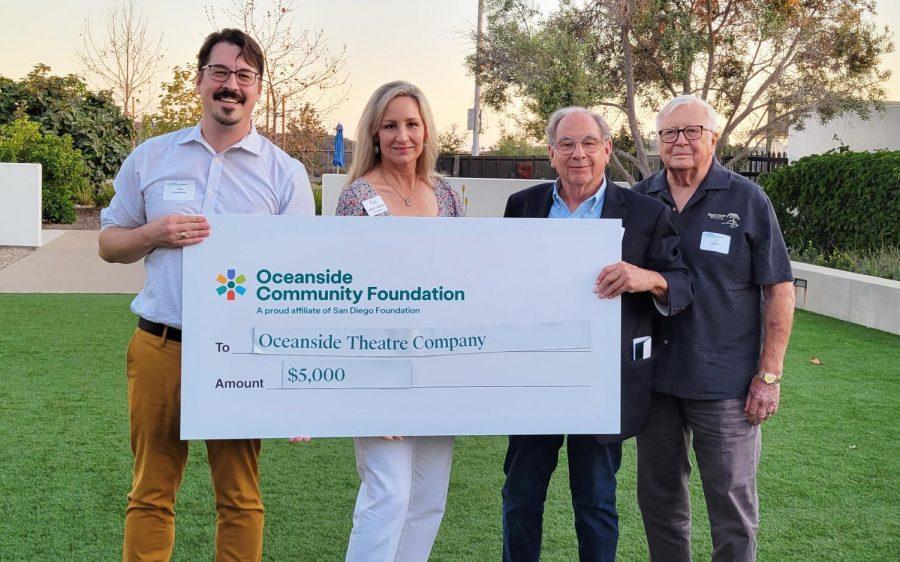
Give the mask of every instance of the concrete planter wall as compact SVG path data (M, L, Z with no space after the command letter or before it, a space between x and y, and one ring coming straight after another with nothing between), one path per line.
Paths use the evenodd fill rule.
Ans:
M858 324L900 335L900 282L798 262L792 262L793 273L795 277L797 308L825 315Z
M41 165L29 163L0 163L0 215L0 245L37 247L42 245L41 234L42 230Z

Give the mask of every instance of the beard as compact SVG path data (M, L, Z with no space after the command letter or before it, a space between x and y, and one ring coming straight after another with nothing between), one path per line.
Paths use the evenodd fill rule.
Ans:
M211 115L214 120L223 125L232 126L240 123L241 119L234 108L229 108L226 110L213 111Z
M237 124L242 120L236 107L223 107L211 112L213 119L223 125L230 126ZM228 98L232 99L243 106L246 101L246 97L239 91L226 88L222 88L213 94L213 100L218 101Z

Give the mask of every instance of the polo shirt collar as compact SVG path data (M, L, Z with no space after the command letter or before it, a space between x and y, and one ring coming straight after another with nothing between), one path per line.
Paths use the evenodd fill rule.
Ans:
M697 191L721 190L730 188L731 184L731 178L730 171L719 163L714 155L712 163L706 175L699 185ZM647 189L648 194L659 192L668 192L667 174L664 167L660 172L650 178Z
M603 196L606 188L607 182L605 174L600 185L594 194L585 201L591 201L589 213L594 213L599 205L601 205L603 201ZM558 177L553 185L552 198L554 202L564 206L566 205L559 194L559 189L561 185L561 181ZM584 201L580 204L583 205Z
M251 125L251 130L247 135L223 152L233 149L239 148L258 156L262 155L262 137L256 130L255 125ZM197 142L201 144L213 153L215 152L202 136L200 122L192 128L191 128L186 137L181 140L178 144L185 144L191 142Z
M714 155L712 163L705 177L697 188L706 191L727 189L731 187L731 174L729 170L720 164Z

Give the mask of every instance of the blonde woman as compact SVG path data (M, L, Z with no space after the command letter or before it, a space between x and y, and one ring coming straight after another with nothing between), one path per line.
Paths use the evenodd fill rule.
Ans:
M435 127L429 104L420 90L410 83L399 81L386 84L377 89L366 105L358 127L353 159L349 172L349 183L340 194L336 214L354 216L380 216L457 217L463 214L460 198L447 181L436 174L437 149L433 142ZM442 519L447 496L454 440L451 436L354 438L358 471L361 481L353 518L353 526L346 556L347 562L419 562L427 560Z

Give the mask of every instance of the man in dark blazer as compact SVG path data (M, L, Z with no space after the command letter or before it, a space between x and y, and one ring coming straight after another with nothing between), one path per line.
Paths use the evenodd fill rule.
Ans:
M622 261L601 268L594 290L600 298L621 297L621 433L614 435L568 435L567 444L571 492L581 561L614 561L618 536L618 519L615 504L616 474L621 461L621 441L637 434L647 422L652 385L652 358L633 357L633 340L653 334L654 317L678 314L693 298L692 284L678 248L678 236L670 220L670 210L662 203L605 180L605 168L612 150L609 127L601 116L578 106L557 110L546 127L551 163L560 176L556 182L541 184L511 195L507 203L504 217L589 218L619 219L623 220ZM503 488L503 560L515 562L536 561L540 558L543 507L546 493L564 438L563 434L530 436L511 436L504 466L506 481ZM660 344L651 340L651 349Z

